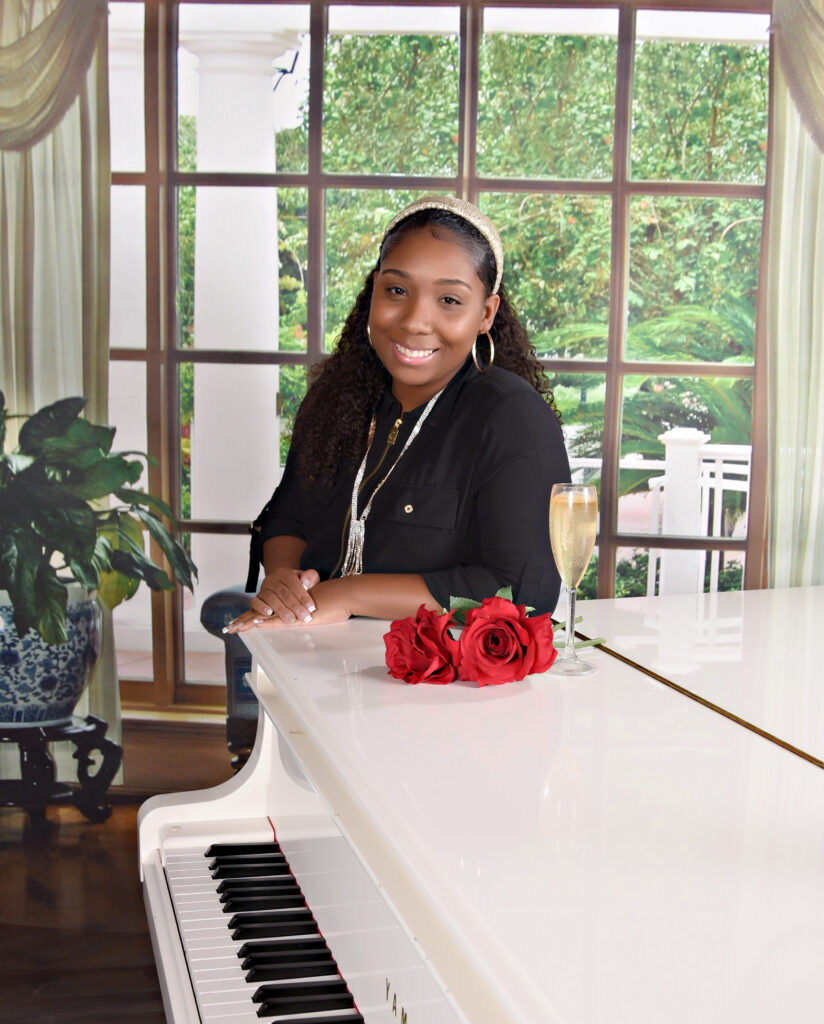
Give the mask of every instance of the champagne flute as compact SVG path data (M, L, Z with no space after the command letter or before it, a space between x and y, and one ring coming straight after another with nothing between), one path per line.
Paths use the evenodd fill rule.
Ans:
M572 675L588 674L596 669L592 664L579 658L575 650L575 612L577 588L589 563L595 543L597 520L597 492L594 486L563 483L553 485L550 499L549 518L550 541L554 559L560 575L567 589L566 641L551 670L557 674Z

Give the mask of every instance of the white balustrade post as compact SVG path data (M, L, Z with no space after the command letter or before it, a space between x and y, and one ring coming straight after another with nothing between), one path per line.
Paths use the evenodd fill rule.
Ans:
M700 479L702 446L711 439L708 435L694 428L676 427L658 436L665 447L665 482L663 500L662 532L666 535L703 536L707 531L701 521L701 500ZM659 593L680 594L701 592L703 588L702 572L705 553L698 551L682 551L663 549L661 553L661 565Z

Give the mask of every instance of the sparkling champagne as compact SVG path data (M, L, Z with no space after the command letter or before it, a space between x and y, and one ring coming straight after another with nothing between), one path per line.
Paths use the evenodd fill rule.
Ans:
M597 515L597 503L592 492L591 497L584 493L567 492L553 495L550 502L549 525L551 546L556 565L563 581L568 588L577 588L591 558L596 537Z

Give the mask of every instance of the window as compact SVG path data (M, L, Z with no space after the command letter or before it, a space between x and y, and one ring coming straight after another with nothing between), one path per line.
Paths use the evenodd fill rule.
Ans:
M508 285L555 388L576 477L599 485L601 510L597 554L582 587L588 596L738 587L758 570L759 551L749 551L748 517L762 498L750 484L764 458L753 438L758 273L766 187L769 61L767 0L726 5L696 0L684 10L652 10L640 3L452 4L111 2L110 11L113 191L111 411L121 447L150 448L158 462L148 470L151 489L170 498L201 574L196 595L141 594L115 613L126 704L194 707L220 703L223 691L223 646L199 627L199 605L211 592L244 582L247 525L276 485L309 368L328 352L375 256L375 243L392 214L414 196L434 191L466 195L491 214L504 236Z

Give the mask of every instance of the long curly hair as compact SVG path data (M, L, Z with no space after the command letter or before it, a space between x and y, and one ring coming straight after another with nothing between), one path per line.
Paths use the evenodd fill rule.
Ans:
M298 467L305 480L331 487L342 467L349 470L358 464L365 449L373 407L392 379L368 341L367 331L375 273L398 242L409 232L428 227L437 238L446 230L449 240L458 242L468 253L488 296L493 289L496 273L495 259L489 244L480 232L456 214L440 209L418 210L399 223L384 238L375 268L368 274L331 355L310 369L310 386L296 417L294 436L298 445ZM502 283L499 289L500 302L492 328L495 350L495 365L519 375L544 396L559 419L549 382Z

